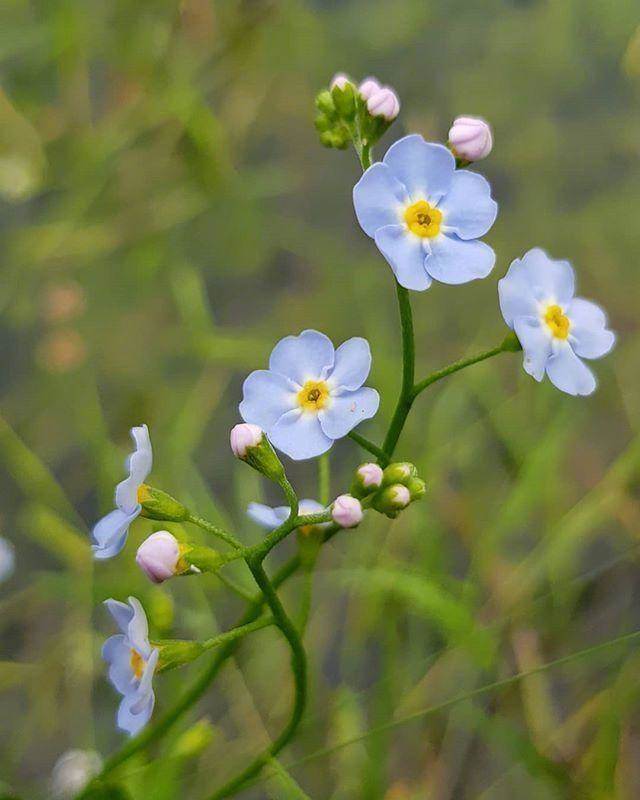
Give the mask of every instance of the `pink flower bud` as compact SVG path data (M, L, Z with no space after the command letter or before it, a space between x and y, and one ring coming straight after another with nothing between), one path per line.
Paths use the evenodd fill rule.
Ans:
M488 156L492 149L493 145L492 131L488 123L480 118L461 116L455 119L449 133L449 141L454 151L455 155L468 161L475 161L480 160Z
M366 101L374 94L378 92L382 88L380 83L374 77L367 77L359 86L358 91L362 98Z
M332 518L334 522L343 528L351 528L357 526L361 521L363 517L363 511L360 501L350 495L344 495L337 497L332 506Z
M147 538L138 548L136 556L136 562L153 583L161 583L175 575L180 553L179 543L173 535L167 531L158 531Z
M376 488L380 486L383 478L383 471L381 467L374 463L367 463L360 466L357 470L357 474L361 480L363 487L367 488L372 487Z
M263 437L263 431L259 426L248 423L241 423L234 426L230 433L230 445L233 453L237 458L244 459L247 453L247 449L259 445Z
M337 86L339 89L344 89L347 84L351 83L351 79L344 73L336 73L333 77L330 84L330 90Z
M372 116L383 117L389 122L395 119L398 115L400 108L400 102L395 92L389 87L384 86L369 96L367 100L367 109Z
M411 498L410 492L408 488L401 484L397 484L389 488L389 498L393 506L397 508L404 508L409 505Z

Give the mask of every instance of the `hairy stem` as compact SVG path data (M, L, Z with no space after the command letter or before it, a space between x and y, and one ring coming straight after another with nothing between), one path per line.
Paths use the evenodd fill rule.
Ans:
M389 462L385 452L377 445L355 431L351 431L348 435L352 440L358 444L364 449L377 458L381 465L384 466Z
M221 539L229 544L236 549L242 549L243 546L234 536L218 526L203 518L190 512L187 521L192 523L209 533Z

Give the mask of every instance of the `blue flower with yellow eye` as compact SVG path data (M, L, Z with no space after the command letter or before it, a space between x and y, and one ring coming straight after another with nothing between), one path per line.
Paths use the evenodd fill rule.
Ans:
M129 605L112 599L105 600L105 604L120 629L121 633L110 637L105 643L102 650L102 656L108 665L108 677L115 688L123 697L117 713L117 726L131 735L137 734L146 724L150 718L154 707L155 699L152 682L159 655L158 649L151 646L148 636L148 627L146 615L139 601L133 597L129 597Z
M455 158L449 150L441 144L427 143L421 135L413 134L393 143L382 160L369 167L353 189L353 197L356 215L365 233L372 238L390 265L399 283L405 288L419 291L426 290L434 280L447 284L460 284L487 276L495 264L495 252L480 239L493 226L497 213L497 204L491 197L489 184L480 174L465 170L456 170Z
M609 352L615 343L615 334L607 328L606 315L600 307L591 301L574 297L575 275L569 261L553 260L540 248L529 250L521 259L515 259L498 285L500 306L505 321L518 337L524 353L524 370L539 382L547 374L552 383L561 390L572 395L589 395L596 389L596 379L590 370L581 359L597 359Z
M138 496L138 491L151 471L153 458L151 444L147 425L131 428L131 435L135 444L135 451L127 458L128 477L117 485L115 493L115 509L97 522L92 531L94 558L101 560L111 558L119 553L124 547L130 525L142 510Z
M327 336L315 330L306 330L297 336L287 336L277 344L271 353L268 370L256 370L248 376L243 385L243 398L239 408L242 419L263 429L274 446L295 460L312 458L326 452L336 440L345 436L359 423L374 416L379 406L379 394L373 389L363 386L371 368L371 355L368 342L364 338L354 337L335 349Z

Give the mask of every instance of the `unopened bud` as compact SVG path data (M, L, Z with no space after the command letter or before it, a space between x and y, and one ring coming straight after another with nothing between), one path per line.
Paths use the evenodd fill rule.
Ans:
M365 101L382 88L381 84L373 77L368 77L359 85L358 90L360 95Z
M374 492L381 486L383 478L383 470L379 465L371 462L363 464L356 470L354 480L351 489L351 494L358 498L362 498Z
M262 440L264 435L263 431L259 426L248 423L242 423L234 426L230 433L230 445L233 453L236 457L244 460L247 455L247 449L258 446Z
M395 518L401 510L405 508L411 501L411 497L409 489L405 486L401 484L394 484L384 489L375 497L373 505L375 509L391 518Z
M179 522L187 519L189 515L188 509L173 497L163 491L150 486L146 484L142 484L138 490L138 501L142 508L142 516L152 519L164 521L175 521Z
M162 530L152 534L139 546L136 556L136 562L153 583L160 583L180 573L179 565L181 553L180 543L170 532Z
M426 492L426 484L422 479L415 477L409 480L406 485L409 491L412 502L421 499Z
M493 146L493 139L490 125L483 119L474 117L460 116L455 119L449 132L449 141L453 151L456 156L469 162L478 161L488 156Z
M331 120L335 120L336 116L336 111L334 102L330 91L324 90L317 95L315 103L318 109Z
M332 506L332 520L342 528L349 528L356 527L361 521L363 517L363 511L359 499L347 494L337 497Z
M345 86L352 83L351 79L344 73L336 73L333 77L330 83L330 91L337 87L342 90L346 87Z
M153 642L153 646L159 650L159 657L156 672L162 672L187 664L199 657L205 650L204 646L198 641L174 640L163 640L159 642Z
M408 462L397 462L391 464L384 469L382 482L384 486L389 486L393 484L402 484L407 485L408 481L417 476L417 471L415 466Z
M263 431L259 426L247 423L235 425L230 434L230 444L234 455L247 463L266 477L280 483L284 478L284 469L278 457Z
M377 91L372 93L368 98L366 102L369 113L375 117L381 117L390 122L394 120L398 115L400 110L400 102L395 92L389 87L382 87Z

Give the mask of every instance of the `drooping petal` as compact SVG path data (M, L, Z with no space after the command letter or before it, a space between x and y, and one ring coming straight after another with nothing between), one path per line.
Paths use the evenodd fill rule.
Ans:
M363 384L369 374L371 366L371 353L368 341L360 337L353 337L338 347L335 353L335 365L329 376L330 384L335 387L343 387L350 390L355 390Z
M127 513L132 513L138 505L137 493L140 486L145 480L151 471L153 458L151 444L148 429L146 425L131 428L131 435L135 444L135 451L128 457L126 466L129 472L128 477L117 485L115 496L116 506Z
M120 704L117 715L117 724L120 729L126 732L131 736L136 735L148 722L152 714L155 702L155 697L153 692L144 696L142 708L140 705L141 699L137 693L132 693L124 697Z
M470 171L458 170L454 175L450 189L437 206L443 213L443 219L442 223L446 232L450 231L462 239L467 240L481 237L489 230L495 221L498 208L497 204L491 197L490 185L482 175Z
M353 199L356 215L359 223L367 235L373 237L378 228L398 223L403 207L408 203L408 195L404 186L394 177L392 172L386 164L378 162L367 169L353 189Z
M269 369L285 376L301 386L309 379L316 380L323 379L334 364L334 348L330 339L325 335L315 330L305 330L297 336L288 336L279 341L272 351L269 362Z
M133 618L134 612L132 608L126 604L111 598L104 601L104 604L123 634L127 634L129 624Z
M455 159L449 150L441 144L427 143L419 134L411 134L392 144L382 160L391 170L393 174L406 188L413 201L424 199L433 204L438 202L450 189L455 169Z
M318 415L323 432L332 439L338 439L344 437L359 423L374 416L378 410L380 399L377 391L367 386L352 392L347 391L337 396L332 396L332 401L330 406L320 411Z
M94 559L102 560L110 558L118 554L123 548L126 542L129 526L140 513L141 507L139 506L129 514L119 509L115 509L97 522L92 531Z
M568 304L566 313L571 322L570 331L570 341L576 355L580 357L592 359L601 357L610 351L615 342L615 334L606 328L607 322L605 313L596 303L580 298L575 298Z
M522 346L524 355L523 364L525 371L539 382L543 379L547 362L551 354L551 338L538 317L518 317L514 323L514 330Z
M304 413L299 409L295 409L288 412L281 417L269 432L270 439L273 445L294 460L302 460L318 456L325 452L331 447L334 441L323 433L317 414L313 413Z
M419 291L427 290L432 282L431 277L427 274L424 264L426 255L421 239L409 231L405 225L391 225L379 229L374 236L376 244L390 265L400 285L408 289Z
M151 652L151 648L148 637L148 624L146 614L140 602L134 597L130 596L128 599L130 605L134 612L127 629L127 636L131 646L137 650L144 659L148 659Z
M267 432L281 416L295 406L296 392L300 390L292 381L280 374L266 370L258 370L253 372L248 376L243 385L243 399L239 407L239 412L245 422L257 425Z
M575 284L575 276L573 268L568 261L551 259L545 251L539 248L535 248L525 253L516 269L522 272L536 300L565 305L573 298Z
M111 637L105 641L102 650L102 658L108 665L108 678L116 690L121 694L129 694L134 684L134 674L131 665L131 649L125 636L120 634Z
M284 506L276 507L271 507L261 503L251 502L247 508L247 514L255 523L268 530L273 530L286 520L289 514L289 508Z
M596 389L596 381L592 372L580 359L575 353L568 342L564 342L556 350L547 363L546 371L552 383L559 389L571 395L589 395Z
M455 285L486 277L491 271L495 263L495 254L492 248L480 240L465 241L453 235L441 235L430 240L431 253L426 257L425 268L431 277L443 283Z

